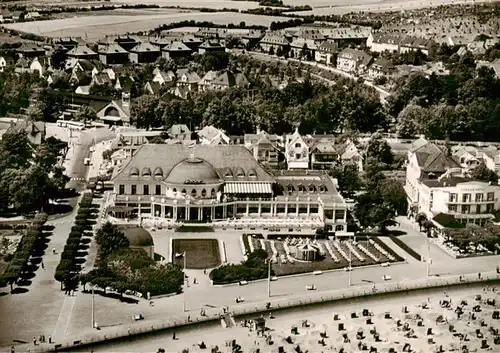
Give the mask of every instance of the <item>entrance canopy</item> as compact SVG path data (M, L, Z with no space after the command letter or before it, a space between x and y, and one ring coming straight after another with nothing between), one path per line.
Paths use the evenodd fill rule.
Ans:
M227 194L272 194L272 187L271 183L261 182L229 182L225 184L224 191Z

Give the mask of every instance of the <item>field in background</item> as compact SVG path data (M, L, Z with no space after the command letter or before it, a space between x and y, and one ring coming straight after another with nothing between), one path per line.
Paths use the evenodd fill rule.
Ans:
M207 13L195 12L183 12L181 13L164 13L148 15L125 15L81 16L72 18L9 24L4 27L25 32L54 37L83 37L90 41L96 40L106 35L131 33L141 31L148 31L161 25L176 22L187 20L202 21L208 21L220 24L239 23L243 21L247 24L269 26L272 21L285 21L289 18L272 16L261 16L248 14L228 12Z

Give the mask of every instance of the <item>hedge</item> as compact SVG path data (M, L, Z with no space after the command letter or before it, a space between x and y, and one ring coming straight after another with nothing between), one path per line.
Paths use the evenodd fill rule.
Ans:
M94 210L92 207L92 193L85 193L82 198L79 204L79 208L75 217L75 225L72 226L63 251L61 254L61 259L59 265L57 266L54 278L61 283L61 290L62 288L62 283L70 279L75 272L79 272L81 270L81 266L77 262L77 258L79 254L79 250L82 244L82 237L88 233L86 231L93 229L89 223L89 218L92 217Z
M27 265L30 257L34 253L36 253L37 248L41 243L38 241L42 234L42 228L47 219L47 215L44 213L38 213L31 224L29 225L21 239L16 250L13 255L12 259L5 271L3 277L11 286L18 281Z
M210 276L214 284L224 284L233 283L241 281L248 281L266 278L268 274L268 267L265 261L267 257L267 253L263 250L260 249L248 254L248 259L240 264L230 264L221 266L211 271Z
M416 259L416 260L421 261L421 255L419 254L400 239L395 236L391 236L392 241L405 251L410 255Z

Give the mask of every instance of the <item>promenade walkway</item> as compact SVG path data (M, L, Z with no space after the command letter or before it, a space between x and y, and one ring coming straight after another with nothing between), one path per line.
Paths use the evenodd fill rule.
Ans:
M463 275L461 281L459 276L432 277L416 280L408 280L394 283L388 282L381 284L377 284L375 288L371 285L361 286L326 292L315 292L284 298L272 298L268 300L271 304L271 309L275 311L279 309L295 307L320 303L331 302L348 299L399 292L405 292L417 290L470 284L483 282L488 283L500 281L500 275L492 271L487 273L483 273L480 280L477 274L471 274ZM62 341L51 344L46 343L35 346L32 343L15 347L17 352L24 352L30 350L30 352L41 352L61 350L69 350L73 347L91 344L129 336L140 335L145 333L204 322L219 320L222 313L220 308L205 309L205 316L197 315L192 313L180 315L161 320L146 320L137 322L126 327L121 326L104 328L99 331L89 331L67 337ZM228 309L235 316L265 312L267 301L236 305ZM9 350L1 350L6 352Z

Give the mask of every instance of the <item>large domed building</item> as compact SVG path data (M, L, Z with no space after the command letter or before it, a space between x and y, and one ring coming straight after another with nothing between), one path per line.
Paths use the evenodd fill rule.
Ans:
M243 146L229 145L197 145L193 146L160 144L147 144L142 146L114 172L112 179L114 184L113 207L125 207L141 217L187 222L192 221L202 221L209 222L247 217L264 221L279 218L293 218L299 220L315 220L318 228L326 225L329 230L346 231L346 204L337 191L335 182L326 173L283 171L273 174L265 170L254 158L251 152Z

